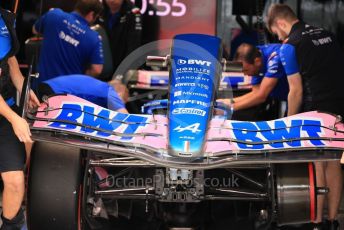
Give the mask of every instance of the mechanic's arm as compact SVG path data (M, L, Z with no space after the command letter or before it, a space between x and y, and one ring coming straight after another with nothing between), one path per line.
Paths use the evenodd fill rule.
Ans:
M103 64L92 64L85 72L85 74L90 76L97 77L101 74L103 68Z
M250 92L238 97L233 98L234 101L237 102L243 101L248 99L249 97L250 99L259 88L259 84L257 85L253 85L251 90Z
M232 106L233 102L234 102L234 103L243 101L248 99L252 97L253 97L254 94L257 89L258 91L259 85L253 85L252 88L251 92L245 94L241 96L233 98L234 99L229 98L221 99L217 99L217 102L220 102L226 104L228 106Z
M287 115L290 116L298 113L300 110L302 102L303 92L302 82L301 75L298 73L294 73L296 74L289 75L288 78L289 87L288 102L288 111Z
M282 45L280 49L280 53L281 61L285 70L288 80L289 87L288 102L288 116L293 115L299 112L302 104L303 90L302 81L302 77L301 77L295 49L293 45L287 43Z
M86 67L85 74L90 76L97 77L100 75L103 69L104 60L103 47L102 41L100 38L100 36L98 36L95 41L90 42L90 46L92 47L92 53L90 54L88 66Z
M20 70L19 65L15 56L13 56L8 59L8 63L10 67L10 74L12 82L17 90L17 91L21 92L22 91L22 87L24 80L24 78Z
M19 65L15 56L13 56L8 59L8 63L10 68L10 74L12 82L15 87L20 94L22 93L22 89L24 81L24 78L20 70ZM38 99L32 90L30 92L30 97L29 106L32 108L38 106L40 106L40 103Z
M253 97L253 96L259 88L259 86L261 83L263 78L255 76L252 76L252 78L251 82L252 88L251 92L248 93L241 96L237 97L234 98L234 102L239 102L243 101L248 100Z
M233 105L234 111L235 111L252 107L260 104L266 101L267 97L277 84L278 80L277 78L264 77L260 85L255 85L252 91L252 93L250 93L250 97L247 97L243 100L238 101L234 99L236 101Z
M0 98L0 115L1 115L7 119L11 124L14 131L16 135L21 142L30 143L32 142L30 129L28 124L25 119L21 117L10 108L5 101L1 95Z
M32 28L32 30L33 34L38 35L43 34L45 25L46 26L54 26L54 25L50 23L48 24L47 25L48 21L52 21L49 19L56 18L56 12L60 11L62 10L58 9L50 8L49 11L44 14L37 19L34 24Z

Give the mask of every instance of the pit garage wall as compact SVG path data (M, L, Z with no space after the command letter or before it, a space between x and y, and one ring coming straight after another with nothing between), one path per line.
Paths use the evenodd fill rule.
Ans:
M305 21L315 25L323 27L331 31L336 35L342 46L344 48L344 0L266 0L266 6L276 2L283 2L291 6L299 15ZM24 47L24 40L31 35L31 29L32 25L40 13L40 11L45 12L50 7L60 7L68 11L71 11L76 0L20 0L17 22L17 28L22 47ZM235 19L235 15L232 14L233 0L217 0L217 11L216 34L223 39L224 44L229 48L232 35L232 28L239 28L239 26ZM3 7L10 8L13 3L13 0L2 0L0 2ZM21 49L18 57L20 61L24 62L24 49ZM248 22L248 16L242 17ZM257 19L253 16L253 22ZM44 6L40 9L41 4ZM258 0L250 0L254 2Z
M337 38L344 50L344 0L267 0L265 9L264 10L264 15L265 15L269 5L273 3L284 3L289 5L298 15L304 21L316 26L322 27L329 30L337 36ZM233 2L232 0L218 0L217 9L217 36L221 37L225 45L229 47L231 41L233 28L240 28L235 19L235 15L232 14ZM248 22L249 18L247 15L242 17ZM256 17L253 17L253 24L256 20Z
M234 32L236 28L241 28L239 24L237 23L236 19L236 15L233 14L233 0L217 0L217 18L216 33L222 40L225 48L229 50L226 51L230 52L229 48L233 37L235 32ZM241 15L241 16L247 24L248 26L252 26L253 24L257 22L257 17L255 16L256 12L254 11L252 16L245 15ZM241 5L249 5L253 2L257 2L262 4L262 1L266 2L265 6L268 6L273 3L280 3L280 0L244 0L246 1ZM267 8L262 11L264 16ZM294 1L296 0L291 0Z

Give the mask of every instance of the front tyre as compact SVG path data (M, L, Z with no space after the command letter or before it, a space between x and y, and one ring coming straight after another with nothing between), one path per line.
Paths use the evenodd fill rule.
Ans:
M82 173L82 156L79 148L66 146L54 143L36 142L33 148L31 157L28 180L27 199L27 207L28 229L33 230L47 229L52 230L81 230L81 219Z

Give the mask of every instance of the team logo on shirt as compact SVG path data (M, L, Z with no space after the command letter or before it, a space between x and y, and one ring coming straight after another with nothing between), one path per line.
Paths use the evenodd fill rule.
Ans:
M2 26L4 27L1 27L0 31L1 35L5 35L10 33L9 32L6 26Z
M275 51L272 53L271 54L268 59L269 60L270 60L276 56L277 56L277 52Z
M59 35L60 39L61 39L72 45L76 47L78 46L80 42L72 37L66 34L62 31L60 31Z

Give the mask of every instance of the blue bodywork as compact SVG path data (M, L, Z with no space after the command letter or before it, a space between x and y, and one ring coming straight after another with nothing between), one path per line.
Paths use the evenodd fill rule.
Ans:
M221 69L219 61L221 56L221 40L213 36L198 34L184 34L175 36L173 46L171 53L171 66L169 94L169 104L168 115L169 125L168 134L169 142L168 147L170 155L192 157L197 157L202 155L209 122L212 116L215 90L218 86L221 74Z

